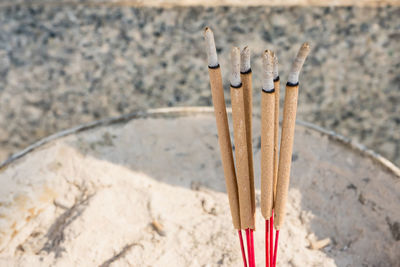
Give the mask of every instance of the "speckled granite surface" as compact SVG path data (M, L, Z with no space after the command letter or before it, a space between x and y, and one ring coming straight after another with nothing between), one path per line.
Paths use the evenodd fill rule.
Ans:
M0 7L0 159L51 133L88 121L141 109L169 106L198 105L212 105L201 29L207 24L214 29L229 101L228 80L228 68L229 50L232 45L248 45L253 49L254 97L256 108L259 104L261 53L266 47L277 51L281 64L281 78L285 82L290 63L301 43L306 40L310 41L313 48L302 75L298 118L331 129L356 140L379 152L400 166L400 7L374 8L275 8L263 7L241 8L175 8L167 9L73 5Z

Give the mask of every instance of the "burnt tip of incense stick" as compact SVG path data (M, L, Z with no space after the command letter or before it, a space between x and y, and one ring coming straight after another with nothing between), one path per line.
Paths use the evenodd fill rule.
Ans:
M295 87L299 85L299 82L295 83L287 82L286 86L289 87Z
M264 93L274 93L275 91L274 87L273 89L270 90L262 89L263 94Z
M278 58L275 52L272 52L273 60L273 75L274 81L279 81L279 71L278 64L279 66Z
M211 68L216 68L219 66L217 54L214 37L212 30L208 27L205 27L204 32L204 36L206 43L206 49L208 60L208 66Z
M262 78L262 90L266 92L273 92L274 88L273 75L273 55L271 51L269 50L265 50L262 56L263 67Z
M240 55L241 59L240 64L240 72L243 74L249 73L251 72L250 55L250 50L248 46L245 46L241 52Z
M293 63L290 71L288 80L288 84L298 84L299 80L299 75L303 65L310 51L310 45L307 43L303 43L303 44L299 50L295 59Z
M231 70L230 83L232 87L236 88L240 87L241 83L240 72L240 49L237 47L233 47L231 51Z

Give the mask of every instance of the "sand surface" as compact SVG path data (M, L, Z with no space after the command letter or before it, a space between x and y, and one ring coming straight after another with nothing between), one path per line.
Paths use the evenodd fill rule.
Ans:
M214 116L205 114L175 118L157 118L137 119L126 123L97 128L59 139L37 149L0 170L0 266L242 266L237 235L232 227L217 142ZM399 178L374 161L319 133L297 125L292 168L292 175L286 220L281 233L278 261L279 266L399 266L400 242ZM254 154L257 204L256 259L258 266L264 265L264 223L259 210L260 145L259 141L260 125L257 116L254 120ZM330 239L330 244L321 249L313 249L317 240Z

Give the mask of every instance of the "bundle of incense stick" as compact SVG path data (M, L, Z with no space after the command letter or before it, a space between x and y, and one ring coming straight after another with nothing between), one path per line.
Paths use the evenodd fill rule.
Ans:
M254 239L253 234L255 227L255 199L254 176L252 146L252 72L250 62L250 50L247 46L241 51L235 46L231 51L231 65L230 86L236 166L234 162L223 89L221 72L212 31L207 27L204 32L206 43L211 90L217 124L218 138L233 224L238 233L244 266L255 267ZM266 49L262 55L263 67L262 73L261 114L261 212L265 220L265 261L267 267L272 267L276 266L279 231L283 223L289 184L290 172L299 84L299 74L310 49L306 42L300 49L292 65L286 87L282 126L280 150L278 152L279 120L279 86L278 59L275 53ZM242 234L243 229L246 234L247 257ZM275 244L273 233L275 227Z

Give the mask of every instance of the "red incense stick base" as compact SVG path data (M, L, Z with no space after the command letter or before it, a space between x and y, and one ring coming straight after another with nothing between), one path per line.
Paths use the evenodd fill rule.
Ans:
M269 220L265 220L265 257L266 267L269 267L270 265L269 248L270 250L269 246L270 246L268 241L269 239Z
M270 251L269 260L270 258L270 263L269 263L271 267L273 267L273 257L274 259L273 250L273 233L274 227L273 229L274 221L274 214L272 210L272 215L269 221L270 222L269 231L269 237Z
M244 267L247 267L247 262L245 250L244 245L243 239L242 232L241 230L238 230L238 232L240 243L241 250L243 262L244 263Z
M276 266L277 256L278 241L279 237L279 230L276 230L275 240L274 251L273 266L274 267Z

